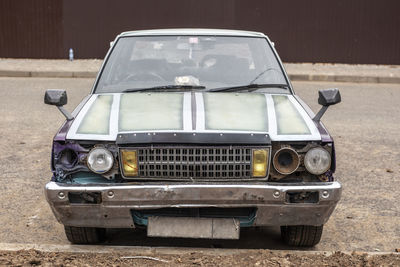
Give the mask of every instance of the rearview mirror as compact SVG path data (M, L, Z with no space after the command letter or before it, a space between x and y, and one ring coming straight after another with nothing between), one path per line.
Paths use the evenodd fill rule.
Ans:
M44 98L44 103L47 104L51 105L62 106L67 104L67 95L65 90L53 89L49 89L47 90L46 90Z
M62 106L67 104L67 94L65 90L55 89L47 89L45 93L44 99L44 103L50 105L55 105L66 118L67 120L71 120L75 118Z
M341 98L340 91L336 88L332 89L327 89L319 90L319 94L318 103L323 106L322 107L313 119L315 121L320 121L321 118L330 105L333 105L341 102Z

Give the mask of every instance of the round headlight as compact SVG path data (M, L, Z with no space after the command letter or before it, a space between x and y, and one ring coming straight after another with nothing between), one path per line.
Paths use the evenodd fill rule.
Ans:
M96 173L100 174L108 172L112 167L113 166L114 160L112 153L108 150L104 148L100 147L96 147L91 150L88 155L87 160L87 164L90 170L91 170Z
M329 152L322 148L318 147L317 148L313 148L308 151L305 156L304 161L305 166L308 172L312 174L319 175L324 173L330 168L331 164L331 157Z

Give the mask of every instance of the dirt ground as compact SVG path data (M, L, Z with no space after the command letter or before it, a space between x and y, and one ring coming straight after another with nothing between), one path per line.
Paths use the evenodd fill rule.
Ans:
M198 252L168 255L150 254L145 255L113 253L72 253L50 252L41 252L34 250L23 250L25 251L7 252L0 251L0 265L21 266L130 266L341 266L400 266L400 254L374 255L368 255L364 253L359 253L345 254L341 252L335 252L329 255L320 254L298 255L290 253L282 253L265 250L251 250L241 253L237 253L230 255L218 255L212 256Z
M399 181L400 171L400 114L398 106L400 98L400 84L365 84L309 82L294 82L295 90L316 112L319 108L317 103L318 89L336 87L341 89L342 103L329 109L323 119L334 138L337 151L337 169L336 176L343 185L343 196L331 218L325 226L321 243L311 250L328 251L354 251L391 252L400 247L400 212L399 199L400 185ZM43 190L45 183L52 177L49 169L51 141L63 118L56 108L42 104L45 89L54 88L67 88L69 103L66 108L71 111L90 90L94 79L4 78L0 79L0 243L64 244L68 244L61 225L57 223L44 197ZM271 227L262 232L243 229L240 241L215 241L147 238L143 232L128 230L109 230L107 245L187 247L202 248L227 248L242 249L246 257L223 256L225 264L233 264L237 261L265 264L269 263L273 264L272 256L287 265L293 260L295 265L302 264L299 259L279 255L267 250L292 249L283 245L279 237L279 228ZM58 258L69 259L78 266L82 256L91 258L100 257L105 261L107 257L103 255L95 255L75 256L67 254L43 254L42 264L53 260L56 265ZM6 259L13 260L12 265L23 264L19 259L33 260L37 252L31 251L17 254L7 253L0 257L0 265L7 264ZM137 259L124 262L116 256L111 256L109 264L160 264L149 260ZM339 254L331 257L348 258L358 266L364 264L365 257L359 255L351 256ZM196 255L204 265L211 265L218 262L216 258ZM194 263L191 255L180 255L184 264ZM166 259L176 264L177 258L168 255ZM384 261L377 256L367 260ZM327 258L321 256L321 266ZM393 258L399 266L398 255ZM251 249L261 249L250 253ZM312 261L314 256L304 261ZM272 262L263 263L264 259ZM248 257L253 254L254 259Z

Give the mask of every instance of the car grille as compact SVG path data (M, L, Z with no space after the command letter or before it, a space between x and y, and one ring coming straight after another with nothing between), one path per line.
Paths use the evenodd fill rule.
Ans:
M251 178L251 173L252 147L244 146L222 146L206 147L202 146L197 147L189 146L172 146L168 147L146 147L132 148L138 150L138 169L139 173L138 178L162 179L179 180L185 179L190 180L216 180L247 179Z

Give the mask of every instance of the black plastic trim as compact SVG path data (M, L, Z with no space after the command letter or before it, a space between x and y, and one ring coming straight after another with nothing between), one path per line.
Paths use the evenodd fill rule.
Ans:
M240 144L263 145L271 145L271 140L268 134L235 133L163 133L153 133L149 132L151 133L119 134L117 135L116 144L119 145L129 144L164 143L176 143L183 144L187 143L194 144Z

